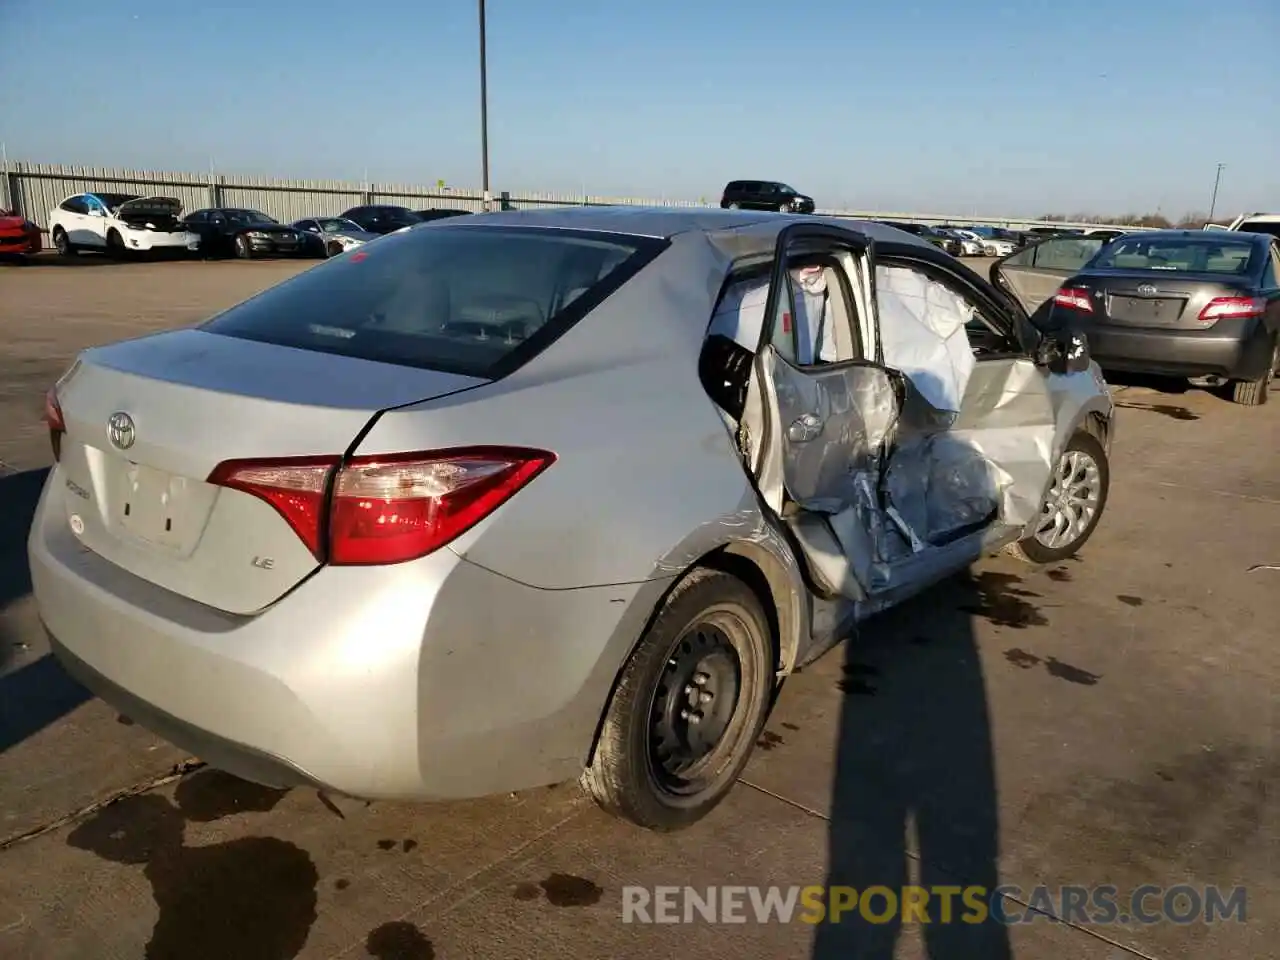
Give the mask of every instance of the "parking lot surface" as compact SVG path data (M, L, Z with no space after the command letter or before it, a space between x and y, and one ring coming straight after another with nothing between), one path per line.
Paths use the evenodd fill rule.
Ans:
M30 598L23 540L50 454L39 418L43 394L81 347L195 322L312 263L116 263L85 257L0 270L0 957L38 960L102 958L646 958L659 956L841 958L1204 958L1250 960L1274 955L1280 932L1280 769L1276 692L1280 683L1280 402L1246 410L1209 392L1138 383L1115 385L1119 411L1110 503L1100 528L1076 560L1044 569L995 559L867 625L861 635L787 682L743 782L708 820L676 836L649 835L603 816L571 785L461 804L366 804L257 787L205 768L86 695L52 661ZM1246 888L1246 922L1094 924L1040 920L1012 924L774 923L623 923L623 887L742 885L1011 885L1008 914L1021 917L1037 886L1113 884L1123 899L1141 885Z

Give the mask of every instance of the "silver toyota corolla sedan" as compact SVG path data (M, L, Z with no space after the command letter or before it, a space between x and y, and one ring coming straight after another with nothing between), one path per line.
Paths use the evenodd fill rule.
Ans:
M884 225L732 210L576 209L481 215L407 231L318 266L197 325L85 351L49 393L46 412L56 458L28 540L34 592L56 653L69 671L123 713L218 767L266 785L310 785L359 798L463 798L577 779L608 810L654 830L690 825L724 797L748 759L780 679L848 635L856 622L1005 547L1036 563L1070 556L1091 536L1106 503L1113 405L1080 337L1039 333L1016 304L932 245Z

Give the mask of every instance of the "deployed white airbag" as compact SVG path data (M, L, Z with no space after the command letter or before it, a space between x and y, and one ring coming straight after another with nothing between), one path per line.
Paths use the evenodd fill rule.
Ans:
M877 303L885 365L904 374L929 404L940 411L958 413L975 361L965 328L974 309L959 296L914 269L879 265L876 269Z

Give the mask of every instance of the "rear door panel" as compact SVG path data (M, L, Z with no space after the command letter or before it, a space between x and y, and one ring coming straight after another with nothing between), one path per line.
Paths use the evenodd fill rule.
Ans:
M770 338L777 324L788 325L794 302L787 266L796 258L820 248L832 254L847 282L841 291L858 316L848 318L847 336L861 341L861 352L866 352L865 316L874 316L874 302L868 298L870 241L849 232L800 225L784 230L780 236L757 356L743 418L744 451L765 504L791 528L813 580L829 594L862 601L867 592L856 572L859 560L853 551L871 535L839 537L836 532L837 518L845 517L844 528L861 529L876 483L884 445L897 413L897 389L893 376L880 365L857 359L800 367L783 357ZM851 345L839 354L849 358L857 353Z
M991 268L990 275L992 283L1017 299L1029 316L1051 299L1064 282L1082 269L1104 244L1101 238L1071 236L1053 238L1024 248L996 262Z

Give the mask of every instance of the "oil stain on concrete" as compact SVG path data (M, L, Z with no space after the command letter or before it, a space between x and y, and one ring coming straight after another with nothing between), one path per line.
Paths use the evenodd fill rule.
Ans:
M878 692L871 680L879 675L878 669L872 665L857 663L847 663L842 667L843 679L837 682L837 686L842 692L852 695L873 696Z
M1118 407L1155 413L1179 421L1198 421L1201 417L1186 407L1168 404L1142 404L1129 402L1131 403L1117 403Z
M436 955L432 943L418 927L406 921L396 921L383 924L371 931L366 938L365 947L367 954L379 960L434 960Z
M318 873L308 852L279 838L252 836L195 848L185 844L186 822L209 823L239 813L271 811L287 792L254 785L214 770L190 777L178 785L172 802L157 794L131 795L105 808L73 830L67 844L115 863L141 866L160 912L144 953L146 960L285 960L301 953L316 917Z
M1019 629L1047 625L1048 621L1030 600L1041 595L1020 586L1023 579L1015 575L991 571L985 571L972 577L969 586L976 591L975 602L966 603L960 607L962 611L985 619L997 626Z
M1101 676L1063 662L1053 657L1043 658L1017 647L1004 651L1004 658L1012 665L1020 669L1027 670L1043 665L1048 673L1055 678L1082 685L1091 686L1099 682Z
M522 901L531 901L544 897L551 905L559 907L582 907L594 905L600 901L603 895L603 888L588 879L578 876L560 873L553 873L539 883L525 882L517 883L513 891L513 898Z

